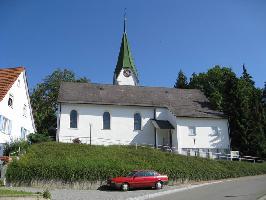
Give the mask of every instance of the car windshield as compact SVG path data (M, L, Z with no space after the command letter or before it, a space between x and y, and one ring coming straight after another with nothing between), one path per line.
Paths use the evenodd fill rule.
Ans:
M131 172L126 176L129 177L133 177L134 176L136 172L133 171Z

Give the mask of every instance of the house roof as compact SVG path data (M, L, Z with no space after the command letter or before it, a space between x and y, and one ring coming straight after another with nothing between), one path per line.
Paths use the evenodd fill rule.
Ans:
M6 68L0 69L0 101L2 101L5 96L16 80L17 80L18 76L26 69L23 67L17 67L15 68Z
M157 87L130 86L122 85L108 85L104 84L82 83L65 82L61 84L59 92L58 102L65 103L111 105L134 106L159 107L168 108L176 117L191 117L214 118L226 118L224 114L220 112L212 110L209 101L201 91L196 89L181 89Z

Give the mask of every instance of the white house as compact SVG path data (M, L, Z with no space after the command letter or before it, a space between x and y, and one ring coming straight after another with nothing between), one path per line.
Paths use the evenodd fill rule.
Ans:
M119 144L147 144L155 146L169 146L181 153L190 149L199 149L203 151L222 151L230 149L229 140L228 120L222 113L212 110L208 100L201 91L193 89L181 89L158 87L149 87L139 86L138 74L130 51L126 33L124 29L119 55L113 78L113 84L73 83L63 83L60 88L58 101L57 140L61 142L72 142L73 139L78 138L83 142L100 145Z
M31 107L27 82L25 68L23 67L19 67L15 68L10 68L0 69L0 149L0 156L2 153L4 143L8 143L18 139L25 139L28 134L35 132L34 120L32 115L32 111Z

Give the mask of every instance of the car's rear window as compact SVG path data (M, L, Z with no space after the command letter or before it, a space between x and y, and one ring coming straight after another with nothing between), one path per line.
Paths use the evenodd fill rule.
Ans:
M144 174L147 176L154 176L154 171L148 171Z

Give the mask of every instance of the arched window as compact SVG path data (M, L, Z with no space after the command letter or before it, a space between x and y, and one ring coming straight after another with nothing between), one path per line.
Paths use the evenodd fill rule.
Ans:
M110 113L108 112L104 112L103 115L103 129L110 129Z
M72 110L70 113L70 128L77 128L77 122L78 114L76 110Z
M141 130L141 115L139 113L135 113L134 116L134 130Z

